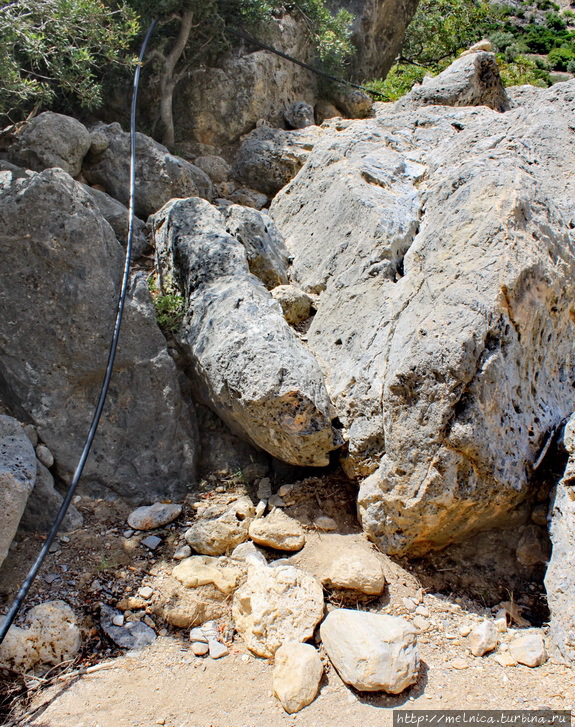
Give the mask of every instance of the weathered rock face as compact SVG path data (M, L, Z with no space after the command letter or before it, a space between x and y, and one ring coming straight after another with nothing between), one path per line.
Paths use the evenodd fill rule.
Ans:
M207 154L236 143L242 135L252 130L261 118L276 126L283 126L283 113L295 100L313 104L316 97L317 79L312 73L266 51L258 50L254 52L241 52L225 56L218 67L193 71L188 78L180 83L175 95L174 112L177 141ZM302 61L311 60L312 48L305 26L287 14L271 29L265 42Z
M54 522L63 500L62 496L55 488L54 478L49 470L37 460L37 468L36 481L33 489L28 498L24 512L20 520L20 527L31 532L49 532ZM61 526L62 531L74 530L82 526L83 518L74 505L71 503Z
M279 306L260 282L249 272L245 249L238 240L227 233L222 215L204 200L196 199L172 200L153 218L158 262L162 279L172 281L179 286L186 300L187 312L178 338L183 352L187 359L197 396L210 407L234 430L276 457L292 464L318 466L327 465L329 452L342 444L338 433L331 425L331 406L317 361L298 340L283 318Z
M367 78L379 77L384 78L394 62L401 48L405 31L417 8L419 0L339 0L329 5L338 8L344 7L356 16L353 26L352 42L358 50L353 65L354 75L360 82Z
M36 171L41 171L53 167L59 167L75 178L80 172L82 161L90 147L90 135L86 127L74 118L51 112L44 112L30 121L23 129L16 142L9 150L9 160L16 165Z
M426 78L421 85L417 85L398 103L398 107L407 108L415 108L428 105L463 106L485 105L497 111L504 111L509 108L510 102L500 77L497 62L493 53L482 51L470 51L460 57L445 70L435 77Z
M245 249L250 272L262 281L269 290L288 282L288 253L284 241L272 220L264 213L238 205L232 205L225 211L226 229L231 235L241 242Z
M36 482L36 458L33 446L17 420L7 416L0 416L0 565L7 556L9 547L15 535L29 496Z
M408 112L390 104L377 104L377 119L339 123L337 135L326 131L296 178L275 200L270 211L293 256L292 279L305 290L321 294L307 337L309 347L322 364L331 397L349 439L346 469L353 476L362 477L358 510L366 533L388 553L421 553L497 524L528 494L531 467L546 440L547 432L575 407L573 312L575 253L573 197L575 181L566 171L575 163L575 139L569 129L575 105L575 81L527 96L523 104L503 114L484 108L455 109L435 106Z
M36 426L41 438L56 458L55 472L68 482L77 463L103 379L123 264L123 252L108 224L103 220L88 194L63 171L51 169L38 174L10 169L1 173L2 185L0 193L1 247L0 289L5 292L0 298L0 396L12 407L22 411ZM131 287L108 402L83 479L83 486L94 493L112 490L137 502L173 497L186 492L186 484L194 480L196 439L192 412L183 401L174 364L166 350L164 338L158 328L145 280L136 276Z
M273 196L292 179L302 167L314 144L324 132L317 127L310 127L300 130L290 131L262 126L251 132L242 142L234 159L232 173L235 179L261 192Z
M125 247L128 239L129 225L128 209L123 204L104 192L100 190L84 185L84 187L90 195L95 203L100 213L113 229L119 242ZM134 226L132 244L132 254L133 258L139 258L149 247L146 235L146 227L144 222L138 218L134 216Z
M551 557L545 577L545 584L551 617L549 637L553 651L561 658L569 662L575 662L575 605L573 597L575 590L575 416L571 416L565 428L563 440L569 455L567 466L564 474L557 486L552 499L550 534L553 546Z
M171 155L167 149L147 136L138 132L136 144L136 180L135 213L144 219L161 208L167 201L175 197L186 197L198 195L211 200L213 193L211 180L201 169L178 157ZM94 143L90 152L84 162L83 172L90 185L101 185L108 194L123 204L128 204L129 198L130 134L123 131L118 123L96 126L97 135L100 142L95 151Z

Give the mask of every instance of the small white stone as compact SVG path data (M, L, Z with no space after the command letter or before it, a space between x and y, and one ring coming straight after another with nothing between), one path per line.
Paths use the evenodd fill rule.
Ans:
M125 619L123 614L118 614L113 616L112 621L113 625L118 626L120 627L124 625L124 623Z
M236 547L231 554L231 559L242 561L252 565L267 566L268 564L264 555L250 540L237 546Z
M499 642L499 633L493 622L485 620L474 627L469 635L470 649L472 654L477 657L481 656L495 649Z
M415 613L420 616L427 617L425 618L429 617L429 611L426 606L420 605L415 609Z
M426 619L421 616L417 615L413 618L412 623L418 630L422 632L427 630L430 626L430 622Z
M323 531L328 532L332 532L337 530L337 524L335 520L329 517L321 515L314 519L313 524L317 529Z
M161 527L175 520L182 513L182 506L175 504L155 503L152 505L139 507L130 514L127 521L129 526L135 530L149 530Z
M153 593L154 592L152 587L148 586L143 586L138 589L138 593L142 598L147 599L151 598L151 597Z
M268 504L270 508L281 508L286 507L286 503L278 494L274 494L268 499Z
M280 701L285 711L291 714L300 710L312 702L317 695L323 672L323 666L318 653L314 647L307 643L285 643L276 651L273 678L273 693Z
M401 599L405 608L409 613L413 613L416 611L417 605L417 603L411 598L405 597Z
M53 466L54 462L54 457L52 453L47 446L43 444L39 444L36 448L36 456L39 461L48 469Z
M509 643L509 650L511 657L515 659L518 663L523 664L529 667L536 667L541 665L547 661L547 655L542 635L539 631L534 630L530 630L516 637Z
M264 514L267 507L267 502L264 500L260 500L257 505L255 511L255 518L261 518Z
M458 670L463 670L469 668L469 664L462 658L460 657L456 657L450 662L450 666L455 669Z
M212 659L216 659L220 658L229 654L229 650L226 645L218 641L214 640L209 640L208 644L209 648L209 654Z
M193 653L197 656L202 656L206 655L209 651L209 647L207 643L194 641L191 646Z
M174 560L182 560L191 556L192 550L190 546L186 544L177 549L173 556Z
M514 658L507 652L503 652L501 653L495 654L493 658L497 663L503 667L512 667L518 665Z
M282 485L278 490L277 494L281 497L285 497L290 494L293 490L295 485L287 484L286 485Z
M189 637L190 642L201 642L207 644L208 640L204 634L201 627L195 627L190 630Z

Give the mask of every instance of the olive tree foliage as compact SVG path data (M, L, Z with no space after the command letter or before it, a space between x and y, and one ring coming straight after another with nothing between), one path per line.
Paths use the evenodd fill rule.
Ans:
M318 62L331 70L342 66L352 51L350 37L352 16L344 10L332 15L325 5L323 0L127 0L146 26L153 18L159 18L159 26L154 35L148 63L157 78L160 94L160 116L163 143L169 148L173 148L175 138L173 114L173 96L176 87L196 66L213 62L222 51L231 45L231 36L225 31L228 26L244 28L255 32L264 28L273 18L287 12L299 16L306 26L317 52Z
M481 0L421 0L418 8L406 32L401 52L401 61L427 67L436 66L451 58L474 42L482 38L486 30L492 11L488 2Z
M17 0L13 2L0 0L0 122L20 122L34 110L44 107L68 108L79 105L88 109L97 107L101 100L101 80L107 68L134 63L129 45L140 28L135 12L122 5L106 6L99 0Z

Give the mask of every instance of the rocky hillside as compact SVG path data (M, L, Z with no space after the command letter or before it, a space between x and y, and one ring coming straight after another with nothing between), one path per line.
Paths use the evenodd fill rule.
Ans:
M278 551L301 551L309 529L342 534L337 511L312 520L302 511L281 512L296 491L305 499L307 474L341 471L358 489L355 505L364 534L387 556L416 559L484 532L503 533L517 569L531 579L545 573L550 535L553 548L545 580L551 617L546 646L558 659L575 660L573 545L573 412L575 408L575 290L574 139L575 80L544 89L526 86L503 90L493 54L476 49L394 104L375 104L366 119L335 118L294 131L261 126L245 137L231 160L203 153L187 162L144 135L138 137L138 240L125 321L108 404L82 484L82 494L139 506L167 500L178 503L205 478L241 473L256 489L209 503L196 502L175 568L155 570L153 588L125 610L143 609L154 591L173 588L152 613L175 627L193 627L220 614L200 613L195 589L209 586L232 599L231 623L252 653L290 664L301 661L320 679L317 653L285 649L284 643L309 641L320 622L319 639L340 677L358 690L400 692L419 680L418 630L391 613L324 609L324 591L334 588L327 563L278 560ZM5 557L22 518L27 527L43 530L61 499L59 488L71 479L101 382L122 269L129 138L118 124L86 126L71 118L45 112L23 127L0 162L0 247L0 473L0 557ZM357 585L345 585L350 572L381 571L381 557L364 545L334 570L341 605ZM130 533L165 527L182 512L156 508L130 521ZM498 646L497 626L490 617L475 629L470 652L479 657ZM524 635L530 668L546 659L541 632ZM102 626L111 639L124 626L123 615L102 609ZM157 327L157 309L173 302L170 330ZM195 641L217 650L218 635L208 624ZM364 669L357 654L375 643L373 667ZM364 595L382 595L384 577L362 586ZM496 617L522 625L511 603ZM152 534L143 545L152 552L163 541ZM67 527L78 528L80 515L72 509ZM279 701L291 704L278 676ZM393 652L391 672L380 658Z

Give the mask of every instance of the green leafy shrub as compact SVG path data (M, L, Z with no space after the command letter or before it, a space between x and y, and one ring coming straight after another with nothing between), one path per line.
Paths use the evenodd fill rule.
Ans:
M163 293L158 287L153 277L148 278L148 286L156 312L156 320L160 328L166 333L176 333L180 326L184 316L184 299L178 292L172 291Z
M575 54L573 46L562 46L557 48L552 49L548 55L548 64L553 70L562 71L567 71L570 62L575 60Z
M96 107L101 101L102 77L111 66L128 65L134 61L128 47L139 27L134 13L121 4L113 10L98 0L18 0L18 2L2 2L0 9L0 122L19 122L36 106L54 105L65 110L74 104L90 109Z
M494 12L487 3L480 0L421 0L413 19L407 29L401 53L402 60L416 63L425 67L433 66L451 57L483 37Z
M426 74L427 70L419 66L403 64L394 64L385 79L377 79L366 83L366 88L374 91L384 96L387 101L395 101L410 91L414 84L421 83Z
M550 12L546 14L545 23L546 27L554 31L560 31L565 30L566 26L566 22L558 13L554 12Z
M511 86L528 84L541 87L546 87L550 85L549 73L542 69L538 68L537 64L532 60L523 56L517 56L513 62L507 62L503 56L498 56L498 63L500 73L504 86Z

